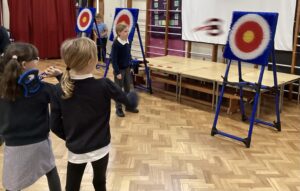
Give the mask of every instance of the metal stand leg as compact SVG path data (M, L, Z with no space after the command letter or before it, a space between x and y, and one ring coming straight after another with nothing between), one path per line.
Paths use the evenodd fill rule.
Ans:
M231 63L231 60L229 60L227 65L225 74L222 87L220 97L218 100L215 116L211 132L211 136L215 136L214 135L219 133L219 132L216 127L218 119L219 114L220 112L222 100L224 93L229 72Z
M261 107L261 97L262 95L260 90L259 95L258 101L257 112L256 117L259 118L260 117Z
M240 107L241 117L242 121L246 121L247 120L247 116L246 116L244 107L243 94L243 86L240 86L239 90L240 98ZM238 69L239 79L239 83L243 82L242 75L241 63L239 60L238 65Z
M250 118L250 123L248 132L248 136L243 141L245 144L248 149L250 147L252 135L253 127L255 120L257 109L257 107L259 100L261 88L261 85L263 77L265 67L261 67L261 70L258 82L255 96L254 103L252 110L252 112Z
M278 104L279 98L279 93L280 92L276 91L276 95L275 100L276 104L275 102L276 106L275 104L276 110L276 116L277 120L278 121L274 122L274 127L279 131L281 131L281 127L280 114L282 106L280 107L279 102ZM280 96L283 97L283 94ZM281 104L282 105L282 101Z
M136 23L136 26L135 26L137 30L139 42L143 58L143 61L145 68L147 82L147 86L146 87L150 94L152 94L152 85L150 76L149 72L150 73L147 63L149 62L146 59L144 50L141 37L140 31L138 23Z
M280 88L280 94L282 95L279 95L278 88L278 84L277 75L275 59L275 51L273 46L272 55L272 59L273 65L272 65L274 81L274 86L276 90L275 102L276 112L276 116L277 120L278 121L274 122L274 127L279 131L281 131L281 127L280 114L283 104L284 89L284 85L281 85ZM281 103L278 103L279 102Z
M284 90L284 85L281 85L280 88L279 103L279 110L281 113L283 104Z
M110 60L110 58L106 58L105 60L106 68L105 66L104 78L106 78L109 68Z

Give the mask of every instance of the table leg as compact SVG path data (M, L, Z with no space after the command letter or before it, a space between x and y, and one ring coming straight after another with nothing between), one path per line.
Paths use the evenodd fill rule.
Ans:
M215 97L216 94L215 93L216 89L215 91L216 87L215 88L216 84L213 80L213 86L212 99L212 109L214 109L214 105Z
M284 85L280 85L280 93L279 106L279 110L281 113L283 104L284 88Z
M179 79L179 85L176 86L180 86L177 88L179 88L178 93L178 101L180 104L181 100L181 94L182 88L181 90L182 86L181 88L182 84L182 77L180 74Z
M261 109L261 98L262 94L260 90L259 95L257 109L256 118L259 118Z
M220 83L216 82L216 105L215 109L217 109L218 102L219 98L219 84Z
M299 78L298 87L298 96L297 101L298 99L298 105L300 102L300 80Z

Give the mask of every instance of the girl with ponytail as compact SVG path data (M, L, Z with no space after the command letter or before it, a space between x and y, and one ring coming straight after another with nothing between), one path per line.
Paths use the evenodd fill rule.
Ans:
M36 60L38 59L38 53L37 49L33 46L25 43L15 43L8 47L7 51L1 56L1 64L0 73L2 73L1 77L0 86L1 87L0 92L1 97L8 100L13 101L21 95L21 87L16 83L18 78L24 71L29 69L34 68Z
M110 144L110 124L109 126L111 107L111 98L133 109L137 107L138 101L137 94L132 92L127 95L117 86L113 82L107 78L95 79L92 74L96 67L97 62L97 50L95 42L87 38L77 38L63 42L61 49L61 56L66 65L66 69L61 80L60 86L60 90L57 96L60 99L58 103L53 105L51 121L52 123L52 131L61 138L65 140L68 151L68 159L66 185L66 191L79 191L82 177L87 163L90 162L92 165L94 173L93 184L96 191L106 191L106 173L109 156Z
M53 95L53 88L50 84L44 83L38 92L30 97L23 96L23 87L18 84L19 77L25 72L36 68L38 61L38 51L36 47L27 43L13 43L7 47L0 60L0 132L5 142L3 154L3 184L6 190L21 190L31 185L42 176L46 174L50 191L61 191L60 180L57 171L49 137L50 126L49 123L49 113L48 106Z

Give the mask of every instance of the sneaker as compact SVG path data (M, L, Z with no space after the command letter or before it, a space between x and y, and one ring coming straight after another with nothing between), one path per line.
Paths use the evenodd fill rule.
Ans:
M125 111L133 113L138 113L140 111L136 108L132 109L126 108Z
M116 113L118 117L125 117L125 115L122 109L116 109Z

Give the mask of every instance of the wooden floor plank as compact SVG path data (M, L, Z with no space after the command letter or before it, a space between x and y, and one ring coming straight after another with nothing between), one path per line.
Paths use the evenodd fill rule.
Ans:
M126 113L126 118L118 118L115 113L114 103L112 105L111 124L112 144L107 175L107 187L109 191L236 191L296 191L300 189L300 107L296 102L285 100L283 110L281 114L282 122L282 132L258 125L254 126L251 148L247 149L241 143L218 136L209 136L214 116L210 106L199 105L192 107L185 104L180 104L168 99L164 99L157 94L150 95L144 92L140 92L141 100L138 114ZM228 115L222 111L217 127L233 134L246 137L248 128L248 124L241 121L238 114ZM64 143L51 133L56 162L63 187L65 183L66 175L67 153ZM273 106L274 99L268 97L268 99L263 99L261 117L268 120L273 121L275 117ZM93 191L92 180L93 172L89 164L84 175L81 187L82 191ZM48 191L46 178L43 177L25 191ZM60 60L40 62L41 68L54 64L63 69L63 65ZM0 176L2 177L3 148L1 146L0 159ZM96 77L101 77L103 72L95 71ZM249 114L250 105L246 106Z

